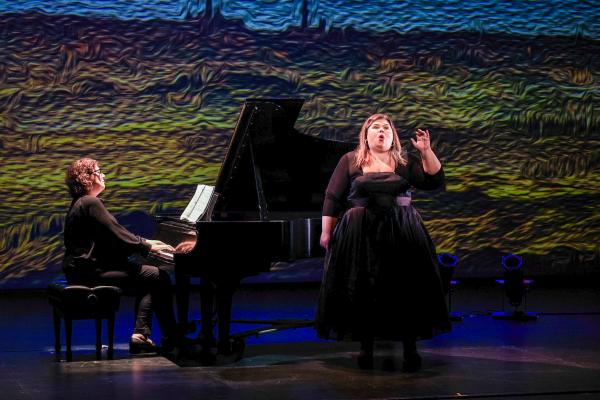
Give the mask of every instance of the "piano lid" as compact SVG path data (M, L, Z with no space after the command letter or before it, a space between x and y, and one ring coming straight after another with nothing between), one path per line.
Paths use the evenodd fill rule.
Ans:
M217 180L215 190L219 197L210 218L216 220L255 220L262 219L259 210L262 201L268 215L267 219L295 218L320 215L324 197L324 192L332 172L341 156L355 148L355 144L327 140L302 134L295 130L294 126L304 101L300 99L248 99L244 103Z

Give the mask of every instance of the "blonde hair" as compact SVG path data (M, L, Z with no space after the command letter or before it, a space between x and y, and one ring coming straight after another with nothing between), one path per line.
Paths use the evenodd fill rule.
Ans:
M97 166L97 161L90 158L82 158L75 161L67 168L65 178L65 183L67 186L70 194L73 199L77 198L87 194L91 189L93 185L93 180L92 176Z
M374 114L367 118L362 127L359 134L359 143L356 149L356 167L360 169L364 166L370 164L371 158L367 141L367 132L369 128L375 121L383 119L389 123L393 133L392 145L388 151L389 151L391 157L394 161L396 167L399 165L406 165L407 162L402 155L402 150L399 138L395 127L389 116L385 114L381 114Z

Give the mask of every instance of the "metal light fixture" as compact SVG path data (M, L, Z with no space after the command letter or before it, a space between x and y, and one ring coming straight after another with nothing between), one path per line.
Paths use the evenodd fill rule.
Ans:
M452 294L456 285L460 282L456 280L452 280L452 277L458 264L458 257L450 253L440 253L437 257L444 293L447 293L448 298L449 318L452 321L462 321L463 317L462 313L452 311Z
M522 257L516 254L511 253L500 258L503 270L503 278L495 281L504 286L502 306L503 312L494 312L492 315L494 319L506 319L524 321L536 320L538 317L536 313L527 312L526 309L527 304L526 299L527 292L534 280L528 279L524 279L523 268L522 270L523 261ZM505 299L508 299L509 304L513 307L513 312L505 312L504 307ZM522 304L524 309L521 309Z

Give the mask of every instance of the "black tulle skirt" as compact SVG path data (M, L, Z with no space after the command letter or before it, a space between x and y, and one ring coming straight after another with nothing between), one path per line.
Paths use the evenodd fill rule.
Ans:
M324 275L319 297L316 321L317 334L322 338L359 340L371 337L382 340L402 340L408 338L423 339L450 330L446 300L436 260L435 248L417 211L411 206L395 206L384 209L358 207L350 208L340 219L334 231L325 260Z

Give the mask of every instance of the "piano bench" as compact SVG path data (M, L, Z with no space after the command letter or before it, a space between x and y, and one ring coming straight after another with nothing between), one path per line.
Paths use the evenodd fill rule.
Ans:
M114 351L114 335L115 315L120 305L121 289L113 286L101 286L91 287L79 285L69 285L64 279L51 283L48 287L48 296L49 302L53 309L53 318L55 338L55 357L59 362L61 349L61 317L65 322L66 348L66 362L72 361L72 352L71 348L72 336L72 320L92 319L96 320L96 359L101 360L101 348L102 320L107 319L108 335L108 359L113 359Z

